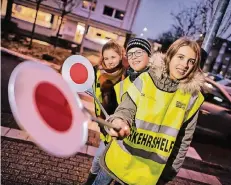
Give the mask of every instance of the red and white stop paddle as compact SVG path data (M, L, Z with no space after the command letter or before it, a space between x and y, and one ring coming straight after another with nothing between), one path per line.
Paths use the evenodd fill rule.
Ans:
M98 99L93 91L92 87L95 80L95 75L94 70L92 65L88 59L80 55L72 55L65 60L63 64L61 72L63 77L74 91L77 92L85 92L90 95L93 96L97 103L100 107L106 118L110 117L109 116L104 108Z
M10 77L8 87L8 93L10 106L14 117L19 126L27 132L37 145L50 154L60 157L68 157L78 152L82 146L84 146L87 140L88 130L88 121L91 119L99 123L108 127L113 128L111 124L109 123L91 116L83 106L78 96L63 79L61 75L51 68L43 64L35 62L25 61L27 62L20 63L13 71Z

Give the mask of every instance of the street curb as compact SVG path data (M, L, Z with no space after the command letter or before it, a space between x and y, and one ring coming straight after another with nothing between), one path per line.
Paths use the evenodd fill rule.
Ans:
M42 63L51 67L57 70L60 70L61 66L56 64L54 64L50 62L43 60L39 59L29 56L22 54L6 48L2 47L0 47L1 51L8 53L8 54L16 56L25 60L28 60Z

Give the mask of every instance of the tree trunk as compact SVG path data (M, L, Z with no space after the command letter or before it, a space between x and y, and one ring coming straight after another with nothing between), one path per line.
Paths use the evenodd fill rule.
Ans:
M57 32L55 41L54 46L55 49L56 47L58 42L59 34L62 24L64 16L65 16L65 11L63 11L61 17L61 21Z
M36 12L35 19L33 25L31 36L29 47L30 50L32 47L32 43L35 29L36 23L38 12L40 5L41 1L38 1L36 7Z
M11 21L12 12L12 8L14 1L15 0L8 0L7 5L6 15L5 16L4 21L7 22Z
M8 40L8 36L10 28L9 27L12 15L12 8L14 1L15 0L8 0L7 5L6 15L5 16L3 22L4 25L3 28L4 26L3 31L3 37L7 40Z

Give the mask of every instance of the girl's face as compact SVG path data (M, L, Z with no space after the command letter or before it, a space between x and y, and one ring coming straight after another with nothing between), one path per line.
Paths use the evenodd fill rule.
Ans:
M139 48L135 47L135 48L130 49L127 53L128 62L130 66L133 70L139 72L137 71L141 71L147 67L149 60L148 53L143 50Z
M183 46L181 47L180 47L176 54L173 56L169 64L169 70L170 78L174 80L179 80L183 79L188 76L193 69L193 68L196 63L196 54L192 48L188 46Z
M121 56L116 52L112 49L108 49L104 51L103 54L103 59L105 64L108 69L112 69L116 67L120 63L121 59Z

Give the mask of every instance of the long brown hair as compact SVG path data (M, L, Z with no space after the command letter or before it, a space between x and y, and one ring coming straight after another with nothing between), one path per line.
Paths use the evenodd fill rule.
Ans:
M165 62L168 74L169 72L169 64L173 57L181 47L185 46L189 46L195 52L196 56L195 63L192 70L186 78L189 79L191 79L194 75L195 72L199 70L200 71L201 53L201 49L198 43L197 42L184 37L182 37L175 41L169 48L166 53L165 58Z

